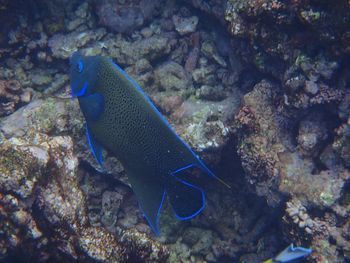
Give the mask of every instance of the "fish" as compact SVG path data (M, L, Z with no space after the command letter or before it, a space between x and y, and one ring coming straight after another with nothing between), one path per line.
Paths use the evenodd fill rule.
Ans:
M191 173L195 170L212 178L219 179L177 134L146 94L126 72L110 58L101 56L84 56L78 52L74 52L70 59L70 71L71 93L72 97L77 98L86 123L86 137L94 157L99 164L103 165L103 149L107 150L121 162L125 170L132 189L136 196L140 207L147 221L154 233L160 236L159 221L160 214L166 195L178 220L188 220L198 215L205 208L205 194L203 187L194 184L190 179Z
M311 248L299 247L295 247L293 243L292 243L275 257L262 262L263 263L282 263L297 262L297 260L304 258L308 256L312 253L312 249Z

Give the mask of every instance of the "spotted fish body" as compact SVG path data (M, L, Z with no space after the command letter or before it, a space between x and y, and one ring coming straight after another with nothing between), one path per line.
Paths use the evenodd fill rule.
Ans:
M125 169L134 192L149 224L155 233L159 234L158 222L162 205L166 194L177 217L182 220L189 219L200 213L205 205L205 197L203 189L183 178L182 173L194 167L211 176L216 177L174 131L149 99L139 87L121 68L108 58L99 56L85 57L78 53L74 53L71 58L70 67L72 95L77 97L86 122L88 140L94 156L102 166L102 148L106 149L120 160Z

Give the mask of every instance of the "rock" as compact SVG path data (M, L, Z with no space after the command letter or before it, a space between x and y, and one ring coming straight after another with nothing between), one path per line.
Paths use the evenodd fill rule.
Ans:
M238 126L238 131L242 131L238 153L241 157L243 167L249 176L248 180L256 186L256 193L266 197L268 204L273 205L282 201L281 194L289 195L299 200L306 210L317 207L318 210L331 209L337 213L344 214L343 210L338 205L344 197L343 193L346 181L350 174L342 164L340 158L333 154L334 157L322 155L322 160L327 168L320 169L319 163L314 158L319 155L327 140L329 132L322 116L324 112L316 111L312 114L310 110L304 118L299 117L299 135L297 139L299 144L297 150L292 139L294 135L290 127L296 127L284 124L283 116L278 101L283 101L288 108L288 102L273 92L278 89L263 81L255 86L253 90L244 96L243 104L236 118ZM323 240L329 240L330 236L329 232L325 231L331 224L326 217L316 220L317 214L300 212L304 209L293 209L287 209L291 219L288 227L290 236L298 240L312 239L313 243L318 244ZM328 258L334 258L334 253L330 246ZM332 152L332 143L328 143L327 154ZM314 233L321 233L322 238L318 238ZM347 145L343 142L337 145ZM339 227L336 231L343 231ZM254 167L260 167L256 171ZM273 189L277 189L273 194ZM331 184L327 183L330 179Z
M211 101L219 101L224 100L227 96L222 86L218 86L214 87L206 85L204 85L199 88L201 89L196 90L196 96L200 99Z
M209 86L217 84L216 83L216 76L214 75L215 69L215 67L211 65L206 65L206 62L200 60L200 62L202 65L198 68L197 68L192 72L192 76L195 83L205 85L209 85Z
M89 43L100 40L106 33L105 29L99 28L101 29L82 32L73 32L65 35L61 34L55 35L49 39L48 45L50 48L54 57L62 59L66 59L70 57L72 53L83 47Z
M211 248L213 240L213 234L211 231L207 230L208 231L201 230L199 234L199 239L192 247L192 249L195 254L199 253L204 255L208 254Z
M88 162L99 171L102 168L97 164L92 155L84 134L84 129L83 125L84 121L77 102L71 103L68 99L52 98L45 99L47 100L38 99L17 111L2 121L1 130L7 138L14 137L26 137L33 138L35 135L35 131L46 134L60 134L70 131L76 140L76 144L79 149L77 153L78 157L82 158ZM120 179L125 176L122 174L123 169L120 163L113 158L105 157L105 164L106 172L112 174L117 175ZM127 179L124 177L123 181L127 183Z
M198 103L197 101L187 100L172 114L174 120L179 124L176 128L181 131L180 134L184 139L192 145L197 152L209 151L220 151L227 141L229 137L231 128L230 125L230 121L232 116L238 109L240 99L238 94L235 94L220 102L204 102Z
M102 195L101 214L101 222L103 226L107 227L107 229L112 229L114 228L116 224L118 219L118 215L122 206L122 202L124 202L126 198L126 194L129 192L128 189L122 187L118 187L115 191L107 191L109 190L104 191Z
M151 37L154 32L153 32L152 28L143 28L140 33L141 33L144 38L146 38Z
M67 257L73 260L85 259L107 262L124 262L132 256L150 262L163 262L168 256L168 249L144 236L140 243L142 235L136 231L130 232L124 232L123 236L114 235L99 227L89 225L89 220L86 199L79 183L80 179L78 169L79 161L73 150L73 137L60 135L67 129L72 129L76 125L71 122L68 109L71 102L66 100L49 98L45 100L38 100L31 103L7 118L1 124L1 131L5 133L0 142L0 152L2 157L0 161L0 206L5 212L1 214L0 230L6 243L1 245L1 253L13 250L20 250L22 255L28 255L35 259L60 261ZM115 221L115 215L110 213L117 211L123 194L105 191L103 200L104 210L102 217L105 224L113 225ZM14 193L16 197L10 196L7 192ZM52 248L51 243L58 244ZM41 246L39 251L37 245Z
M190 52L187 59L186 58L185 66L185 70L190 73L197 67L197 63L199 58L199 53L200 55L199 49L198 47L194 47Z
M158 13L158 9L162 1L138 0L134 0L129 2L112 0L104 0L102 1L96 1L97 10L97 14L100 20L100 22L103 26L107 26L112 31L120 33L128 33L142 26L145 22L150 20L152 17Z
M167 93L165 92L157 95L153 95L152 98L155 103L161 112L165 114L166 115L170 115L174 113L178 108L180 108L184 100L183 96L174 94L171 94L174 92Z
M172 20L175 26L175 30L181 35L184 35L195 32L198 22L198 17L194 16L186 18L185 17L181 17L177 15L172 16Z
M172 91L179 91L184 92L184 91L192 88L192 84L190 79L187 73L182 66L174 62L169 62L161 65L157 68L155 70L155 76L159 84L161 90Z
M87 227L82 229L81 236L79 240L81 248L89 257L95 260L103 262L126 262L127 258L124 252L124 248L117 244L117 240L115 236L111 234L106 232L103 228L91 228ZM106 244L110 244L107 247Z
M6 158L1 158L1 169L0 188L4 191L13 191L22 198L26 198L30 197L34 189L36 183L40 180L42 180L41 175L41 169L36 170L34 167L41 166L45 167L49 160L48 152L37 146L28 146L25 141L14 138L12 139L2 144L1 151L2 156L6 156ZM27 174L31 174L31 180L26 180Z
M161 58L170 52L170 46L169 39L165 37L158 35L153 35L153 36L133 42L130 42L120 38L106 40L104 44L108 47L108 55L112 57L116 58L117 62L122 65L131 65L135 64L138 60L145 59L151 61Z
M127 250L127 254L132 255L136 261L147 262L157 262L162 263L167 261L169 254L169 250L165 247L159 243L151 239L144 234L138 232L133 230L130 230L125 232L121 238L121 242Z
M226 1L224 0L208 0L210 1L202 0L186 0L185 2L189 3L190 4L197 9L202 11L207 14L213 17L219 21L223 24L225 23L224 16L225 18L225 11Z
M22 103L29 103L34 93L31 89L23 89L18 81L14 80L10 80L6 81L4 80L0 80L0 117L8 115L14 112L18 106L18 105Z
M59 91L60 90L68 83L69 79L68 75L64 74L55 74L53 78L53 80L48 87L46 85L44 92L46 94L53 94Z
M332 145L332 147L335 151L340 157L344 163L346 167L350 167L350 140L349 142L350 134L350 124L348 123L346 124L342 124L337 130L337 135Z
M227 64L223 58L221 57L212 42L207 41L203 43L202 42L201 51L202 53L209 58L212 59L221 66L223 67L227 67Z
M52 80L51 76L47 74L47 72L43 73L45 74L40 74L39 72L35 72L38 74L33 74L31 80L34 85L39 86L47 85L51 83L52 81Z
M191 227L187 228L183 234L183 242L187 244L190 248L191 247L198 242L199 238L200 238L199 235L202 230L203 229L198 228Z
M276 122L277 114L272 104L271 99L273 96L273 85L265 80L255 85L254 90L244 95L243 106L236 117L240 131L244 131L241 138L241 143L238 152L242 159L242 163L243 167L249 176L251 180L261 180L258 178L266 178L268 181L276 175L275 164L278 160L278 154L286 150L282 142L281 134L279 128L279 123Z
M169 260L171 262L177 262L178 260L185 259L189 258L191 254L191 251L189 247L185 244L180 242L176 242L173 246L172 245L171 252Z
M300 148L301 152L306 156L312 156L316 151L320 149L322 143L327 139L328 135L325 122L319 116L310 114L306 119L300 122L298 141Z
M149 93L155 89L155 80L154 71L152 66L148 60L144 59L141 59L136 62L135 66L132 66L125 69L125 70L135 81L143 90Z
M74 20L69 21L66 27L70 31L76 30L79 27L84 24L88 24L91 17L89 10L89 4L86 2L78 6L78 7L74 13Z
M13 137L34 136L33 131L45 134L58 134L66 131L71 128L76 129L81 129L83 124L82 121L82 115L71 123L67 112L75 112L77 116L79 113L78 105L70 104L69 101L62 99L56 99L51 98L44 100L36 100L24 107L23 107L2 121L1 126L1 130L7 138Z
M312 174L313 169L315 168L313 163L309 160L304 160L296 154L285 156L281 156L281 170L280 168L281 177L280 190L287 193L292 193L305 203L309 206L330 207L340 198L342 189L344 185L344 181L343 178L348 178L349 173L344 170L335 171L331 170L322 171L317 174ZM326 183L328 179L332 180L332 185Z
M329 170L335 169L336 167L340 165L341 161L340 156L336 153L332 147L332 145L327 145L323 150L320 155L319 157L322 164L323 165Z
M306 81L305 84L305 91L310 94L315 95L316 95L319 90L319 88L317 84L315 82L311 81Z

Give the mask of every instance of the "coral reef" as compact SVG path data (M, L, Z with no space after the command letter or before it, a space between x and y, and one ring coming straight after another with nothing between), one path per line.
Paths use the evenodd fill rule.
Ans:
M31 100L33 95L33 91L28 89L24 90L22 88L20 84L17 80L1 80L0 83L0 102L1 100L0 109L0 117L8 115L12 113L16 110L19 105L27 103Z
M8 262L24 260L46 262L259 262L272 257L290 243L312 248L313 252L305 262L346 262L350 260L350 195L350 29L350 2L345 0L327 1L293 0L206 0L162 1L138 0L44 1L0 0L0 96L0 261ZM176 221L165 204L161 217L162 235L155 238L145 220L130 187L124 169L116 158L104 152L105 165L101 168L94 160L84 136L84 124L77 102L69 100L68 64L70 55L78 49L85 55L101 55L111 57L139 84L178 133L233 189L227 189L210 178L203 178L201 182L207 193L206 210L191 221Z
M161 0L135 0L129 1L107 0L100 1L96 1L97 11L96 11L100 21L101 25L105 26L112 30L116 32L123 33L132 32L134 29L139 28L144 25L145 22L149 21L152 17L158 13L157 10L161 4Z
M7 252L13 253L19 249L22 256L28 255L35 260L64 260L68 255L68 260L79 259L95 260L107 262L125 262L131 258L151 262L163 262L168 256L168 250L160 244L135 231L126 231L118 238L100 226L90 226L86 201L84 194L80 187L79 162L73 150L73 140L70 136L53 135L72 129L75 116L69 116L70 101L49 99L35 101L9 117L3 121L2 126L1 160L0 164L1 212L1 226L2 232L1 257L5 256ZM40 246L40 250L33 249Z
M295 229L288 232L288 237L299 243L310 242L320 254L313 257L334 262L342 262L335 246L330 246L330 251L322 251L322 243L328 242L333 239L332 235L339 235L344 231L342 227L337 227L329 222L329 217L341 221L349 217L347 210L348 205L343 204L350 175L348 167L341 157L340 153L335 151L333 145L339 140L329 132L330 125L336 128L335 124L323 121L330 113L319 111L311 112L305 115L299 112L300 119L296 125L280 118L289 118L282 115L278 106L285 99L283 95L279 94L277 85L264 80L256 85L253 90L244 96L242 107L236 116L236 124L237 132L240 136L238 150L248 180L255 189L256 193L265 197L271 206L280 206L284 201L286 196L292 197L294 201L288 202L286 211L288 216L286 229ZM349 242L345 239L339 241L338 249L347 250L343 244ZM317 211L323 211L328 208L334 211L320 216ZM336 150L341 151L347 144L343 142L341 147ZM348 125L343 124L336 130L341 130ZM314 215L316 223L309 217ZM307 214L308 209L314 212ZM335 232L329 233L329 229ZM333 139L327 137L332 135Z

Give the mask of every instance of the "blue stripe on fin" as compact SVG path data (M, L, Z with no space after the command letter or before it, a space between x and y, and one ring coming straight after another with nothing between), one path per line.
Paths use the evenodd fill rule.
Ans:
M188 165L183 167L178 169L179 170L177 170L173 172L171 172L172 177L173 175L187 169L196 166L192 164L190 164Z
M164 191L162 197L161 202L160 204L157 212L155 224L154 225L150 219L149 219L147 215L144 211L141 205L139 204L140 209L143 213L146 220L154 233L158 236L160 236L159 223L160 214L163 203L165 198L166 192L167 191Z
M88 140L89 145L93 155L96 161L102 166L103 162L102 150L102 146L91 136L88 127L88 125L86 125L86 136Z
M88 83L86 82L85 82L82 88L78 91L77 91L75 95L78 97L80 97L84 96L86 92L88 87Z
M177 218L181 220L188 220L196 216L204 209L205 205L205 196L204 192L201 188L194 185L181 179L176 175L192 167L196 167L197 165L190 164L171 173L171 175L167 183L167 191L169 198L171 204Z

